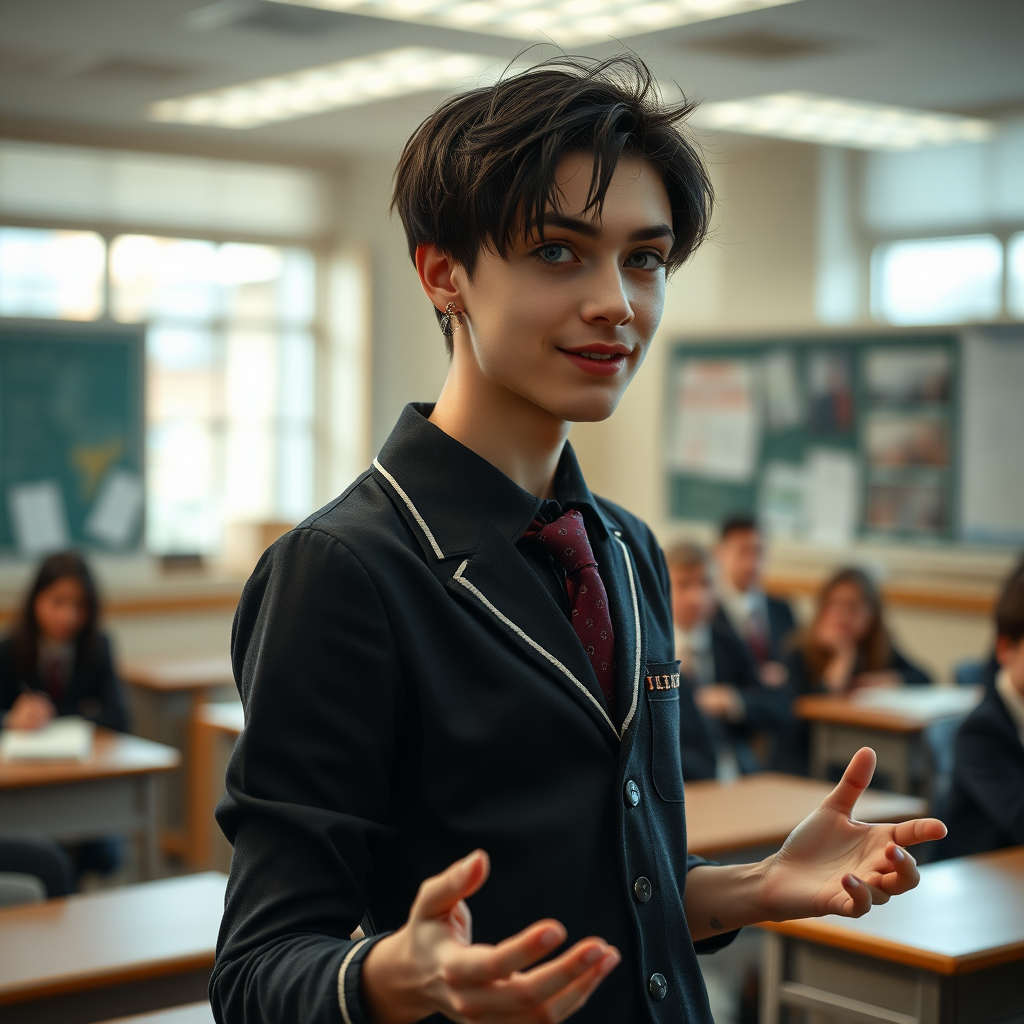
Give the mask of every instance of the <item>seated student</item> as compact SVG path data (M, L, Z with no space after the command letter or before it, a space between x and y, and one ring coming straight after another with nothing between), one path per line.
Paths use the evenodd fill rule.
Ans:
M994 686L986 691L983 701L964 721L956 736L952 784L947 802L949 834L936 848L936 857L953 857L1024 844L1024 573L1009 579L994 610L997 631L996 654L1000 667Z
M5 728L38 729L56 716L77 715L111 729L127 730L127 716L121 687L114 669L109 638L98 629L99 601L93 578L84 560L75 552L52 554L41 563L12 632L0 642L0 717ZM79 875L91 870L104 875L116 869L120 860L119 841L113 838L83 843L70 850Z
M878 588L864 572L855 568L845 568L834 574L820 590L815 620L798 638L787 659L788 681L786 688L789 699L816 692L841 693L862 687L930 684L931 680L923 670L912 663L895 647L884 624L882 602ZM791 718L789 725L777 748L773 769L798 774L808 774L809 736L807 723Z
M369 469L339 497L270 547L245 587L236 615L231 654L247 720L232 755L217 817L235 850L209 995L218 1024L407 1024L425 1019L494 1024L573 1019L580 1024L711 1024L697 951L720 948L742 924L835 913L856 917L920 881L916 863L903 847L945 834L938 820L866 826L849 819L875 764L867 748L854 755L843 781L786 842L786 855L751 865L713 865L687 854L684 788L679 761L679 693L666 562L650 530L628 511L591 493L567 439L571 423L608 418L652 343L661 317L667 271L683 262L706 232L710 181L681 124L688 107L663 105L650 70L632 54L600 62L565 57L449 99L416 130L399 161L394 195L423 290L434 308L452 361L437 404L409 405Z
M762 685L751 654L715 600L707 555L697 544L681 543L672 548L667 555L672 591L676 655L680 662L680 671L693 687L695 702L706 717L724 776L734 774L735 767L746 774L763 768L749 742L756 731L782 728L788 721L785 693Z
M994 686L1002 667L998 658L997 651L993 648L981 668L981 675L980 682L989 690ZM1003 583L1004 588L1009 586L1015 577L1024 577L1024 555L1021 555Z
M786 678L785 661L788 640L796 627L794 614L786 601L767 595L760 586L764 552L763 537L755 518L747 513L728 516L721 524L719 540L714 552L717 565L716 590L723 611L754 657L762 682L772 687L783 684Z

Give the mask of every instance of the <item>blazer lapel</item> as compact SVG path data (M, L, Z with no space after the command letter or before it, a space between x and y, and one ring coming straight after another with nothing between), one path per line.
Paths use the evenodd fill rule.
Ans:
M571 624L537 578L533 570L506 536L494 529L488 529L482 536L475 552L459 564L447 585L449 590L479 610L529 659L544 668L549 676L580 706L611 741L618 739L619 731L607 715L601 699L596 675Z

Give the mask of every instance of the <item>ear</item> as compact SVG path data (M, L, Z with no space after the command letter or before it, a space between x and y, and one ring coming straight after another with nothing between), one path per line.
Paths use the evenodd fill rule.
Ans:
M996 659L1000 666L1006 666L1013 658L1015 654L1019 643L1024 643L1024 639L1015 644L1006 636L1002 635L998 635L996 639L995 650Z
M417 246L415 254L415 263L420 282L424 292L437 309L444 311L448 304L453 302L463 310L461 291L455 280L457 272L462 268L452 258L444 254L432 243L425 243Z

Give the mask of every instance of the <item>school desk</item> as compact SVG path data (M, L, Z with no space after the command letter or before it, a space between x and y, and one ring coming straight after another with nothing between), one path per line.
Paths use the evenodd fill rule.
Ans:
M182 766L168 776L164 788L160 827L162 848L195 866L194 846L195 838L191 831L193 813L188 801L192 786L193 768L191 746L191 725L197 708L211 699L234 699L236 694L229 656L225 654L130 660L121 665L121 677L127 685L127 694L134 732L148 739L170 745L182 751Z
M197 868L212 867L226 872L230 867L231 847L214 821L214 810L225 789L225 771L235 742L244 727L244 715L241 703L210 703L197 707L194 720L192 744L193 758L189 802L191 816L190 831L193 838L191 849L192 865Z
M835 917L760 926L768 933L762 963L761 1024L780 1024L785 1010L818 1011L830 1021L899 1024L1007 1024L1024 1020L1024 847L925 865L917 888L855 920Z
M140 843L140 868L144 877L151 878L158 873L159 855L157 832L157 780L160 775L176 768L181 761L177 749L107 729L97 729L91 754L85 761L0 763L0 824L6 832L35 832L57 840L74 841L127 833L137 836Z
M789 834L833 789L832 785L816 780L774 773L761 773L742 777L728 784L712 780L687 783L685 791L688 847L690 852L719 859L746 859L776 851ZM865 822L903 821L926 814L925 800L911 796L867 789L856 803L855 816Z
M214 1024L213 1012L209 1002L204 1001L170 1009L125 1017L105 1022L103 1024Z
M906 686L895 689L863 689L850 694L817 694L800 697L794 703L794 713L810 724L810 772L815 778L826 779L843 767L860 747L871 746L878 757L876 773L887 780L888 788L901 793L928 793L932 767L923 735L928 726L943 719L965 717L982 698L981 687Z
M82 1024L205 1000L223 908L226 876L212 872L128 886L0 910L0 1024Z

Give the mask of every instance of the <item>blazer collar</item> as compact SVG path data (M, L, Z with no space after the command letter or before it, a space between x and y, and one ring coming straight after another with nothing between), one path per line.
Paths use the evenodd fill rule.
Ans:
M408 404L373 465L399 497L428 552L439 560L464 557L476 550L486 528L495 529L515 545L533 520L547 503L526 491L494 466L428 421L434 404ZM586 484L572 448L567 442L556 471L555 492L559 505L581 508L589 531L596 530L602 538L608 534L610 521L597 506Z

